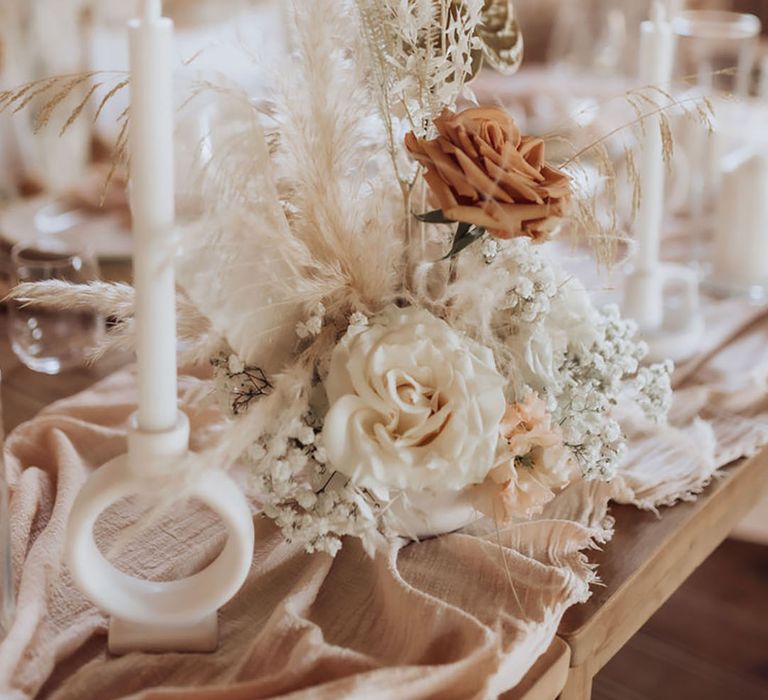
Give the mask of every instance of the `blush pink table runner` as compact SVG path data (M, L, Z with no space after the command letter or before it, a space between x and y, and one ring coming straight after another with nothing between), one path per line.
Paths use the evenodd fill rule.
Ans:
M107 619L78 593L61 561L65 523L76 493L92 470L125 449L125 423L136 402L131 371L124 370L76 397L53 405L8 437L5 467L12 491L12 549L19 593L17 619L0 649L0 697L4 700L90 700L172 698L220 700L378 698L491 698L516 685L551 642L565 609L587 598L595 575L584 552L612 535L608 506L611 499L650 508L691 497L705 486L719 467L768 443L768 354L768 318L759 310L730 302L711 306L707 347L701 357L678 370L674 427L656 430L636 425L630 457L612 484L577 484L564 492L540 519L498 530L490 524L420 543L397 543L371 561L355 540L348 540L335 560L324 554L310 555L283 541L271 523L255 513L256 543L253 567L244 589L220 612L221 644L218 653L110 656L106 650ZM120 553L119 566L128 572L162 580L190 574L215 556L222 543L222 528L209 512L190 503ZM105 548L137 515L137 506L126 500L112 508L100 521L96 535ZM217 416L188 408L197 438L205 439L207 426L215 429ZM195 384L192 378L182 382L182 395Z

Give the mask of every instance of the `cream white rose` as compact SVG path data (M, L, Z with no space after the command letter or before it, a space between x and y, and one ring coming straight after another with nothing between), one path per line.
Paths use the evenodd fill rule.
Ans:
M457 490L482 481L495 463L500 424L505 412L504 379L497 371L491 351L453 330L448 324L422 309L391 307L365 326L353 326L334 351L325 387L330 407L324 426L324 443L330 465L362 486L375 490L430 489L434 491Z

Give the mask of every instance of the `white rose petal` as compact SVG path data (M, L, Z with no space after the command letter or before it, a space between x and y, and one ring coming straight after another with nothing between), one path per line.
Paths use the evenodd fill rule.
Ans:
M506 408L503 377L497 372L491 351L453 330L448 324L422 309L392 307L371 320L368 327L346 335L334 351L325 387L331 407L325 419L323 439L330 465L362 486L374 489L406 489L459 490L473 483L481 483L494 464L500 424Z

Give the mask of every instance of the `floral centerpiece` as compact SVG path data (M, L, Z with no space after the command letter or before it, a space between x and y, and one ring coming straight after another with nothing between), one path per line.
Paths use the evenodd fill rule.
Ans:
M641 366L646 349L633 339L636 328L613 308L596 309L584 287L549 258L544 243L568 223L578 198L570 172L548 161L544 139L523 134L504 109L474 106L470 83L483 57L502 69L517 68L521 46L510 3L484 0L306 0L295 14L294 51L290 68L281 72L269 103L255 104L233 90L214 90L225 117L214 123L216 143L193 185L202 212L178 237L180 332L188 358L209 361L214 371L206 386L224 409L225 421L213 449L215 459L249 464L253 498L291 541L301 541L309 551L337 552L345 535L359 537L370 553L387 536L419 538L451 531L486 515L500 522L534 517L569 484L579 479L611 479L626 447L615 409L626 401L637 404L651 420L664 421L670 400L669 366ZM55 283L17 291L23 299L97 304L121 320L112 330L115 343L131 338L131 289L120 285L66 291Z

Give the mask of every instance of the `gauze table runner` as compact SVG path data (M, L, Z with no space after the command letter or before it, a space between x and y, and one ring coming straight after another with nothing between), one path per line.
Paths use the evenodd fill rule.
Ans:
M612 537L611 500L653 509L699 493L719 467L768 443L768 359L768 315L737 301L709 305L706 347L700 357L680 367L675 376L677 390L672 427L654 428L627 418L633 439L630 454L614 483L576 483L557 498L539 519L498 529L484 522L471 530L413 544L396 543L372 561L355 540L348 540L335 560L324 554L309 555L285 542L269 522L256 516L256 551L250 576L241 593L220 613L221 643L218 653L109 656L106 650L107 619L76 591L61 560L65 525L75 495L91 471L125 449L125 421L136 405L132 371L123 370L82 394L53 405L8 437L6 468L12 491L13 556L19 589L19 613L7 639L0 646L0 697L10 700L36 697L60 700L178 698L227 700L265 698L488 698L516 685L551 642L565 609L587 598L596 575L585 557L589 548ZM190 574L215 556L222 543L222 528L209 512L191 503L120 552L122 570L160 580ZM125 500L111 509L98 524L97 537L105 548L137 514L137 505ZM195 437L205 441L206 427L215 428L217 415L188 406ZM196 379L182 381L182 395L194 388Z

